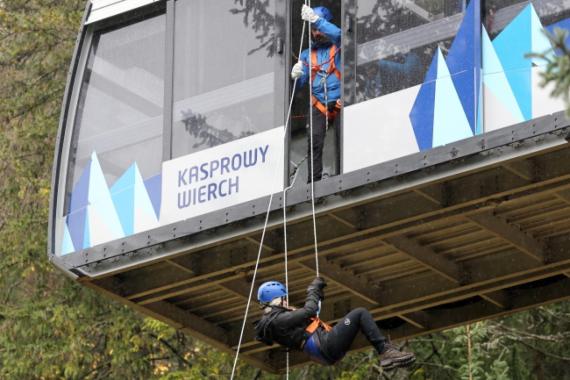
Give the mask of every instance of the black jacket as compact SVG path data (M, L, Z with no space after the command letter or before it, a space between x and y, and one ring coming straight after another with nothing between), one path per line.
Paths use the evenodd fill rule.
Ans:
M266 344L270 345L274 342L289 348L296 349L301 349L305 338L305 329L311 322L311 318L316 316L318 311L319 302L322 292L320 289L309 288L304 306L302 308L292 311L282 307L276 306L272 306L270 311L264 313L260 321L255 322L256 338Z

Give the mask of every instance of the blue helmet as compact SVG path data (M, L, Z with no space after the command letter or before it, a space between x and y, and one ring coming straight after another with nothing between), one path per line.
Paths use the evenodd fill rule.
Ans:
M269 303L274 299L279 297L283 297L287 295L287 289L282 283L275 281L264 282L259 288L258 291L258 301L262 303Z
M332 20L333 16L329 9L323 6L321 6L313 8L314 13L320 17L330 22Z

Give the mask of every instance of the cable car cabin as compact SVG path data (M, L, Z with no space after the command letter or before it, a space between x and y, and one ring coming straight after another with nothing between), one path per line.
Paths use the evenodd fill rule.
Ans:
M320 318L333 323L352 307L366 306L392 340L411 337L568 298L570 294L570 123L563 117L565 105L540 84L546 61L525 56L531 52L556 54L542 30L570 29L570 7L563 0L382 0L312 1L332 10L334 24L342 29L340 56L342 107L338 125L329 127L324 145L322 179L314 183L314 193L308 180L309 86L294 90L289 71L309 42L299 14L303 1L171 0L91 0L87 5L64 100L54 167L49 236L49 259L65 272L85 285L231 353L237 346L259 247L262 253L255 286L270 279L284 281L284 254L287 247L291 302L299 305L316 270L314 240L316 233L320 273L330 283ZM285 367L284 350L254 341L252 324L247 322L240 357L265 370L278 371ZM292 366L309 360L299 353L291 356ZM262 311L252 306L247 321L255 321ZM287 219L286 242L283 225L284 207Z

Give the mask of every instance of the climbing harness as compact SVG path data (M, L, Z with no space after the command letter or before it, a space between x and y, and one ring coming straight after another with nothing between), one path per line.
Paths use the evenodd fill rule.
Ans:
M316 332L319 328L321 328L328 332L332 330L332 327L324 322L318 317L311 318L312 322L306 327L305 332L305 342L303 347L303 351L308 354L311 359L316 362L325 365L331 365L335 363L324 356L321 350L319 336Z
M316 49L311 51L311 63L310 67L311 71L311 79L314 81L317 76L319 76L324 89L325 97L325 104L319 101L316 96L311 96L311 105L326 116L326 128L328 131L328 123L336 118L341 109L341 104L340 99L336 101L333 110L329 109L327 81L329 75L334 74L340 81L341 77L341 73L337 68L335 62L335 57L339 50L333 43L329 50L329 59L321 64L318 63L318 53ZM323 67L327 65L328 64L326 71Z
M273 199L273 194L271 194L269 200L266 212L265 221L260 241L255 267L254 267L250 290L247 303L233 365L230 380L234 379L236 369L250 306L257 273L260 261L264 239L268 224L269 216ZM309 112L310 136L310 163L312 220L313 225L315 256L315 268L316 276L319 277L319 266L315 209L314 192L313 169L313 120L312 111ZM285 288L289 288L288 282L287 241L286 197L287 191L293 187L298 173L298 166L296 166L293 180L290 186L283 190L283 200L282 204L283 208L284 251L285 271ZM289 127L292 107L294 96L292 95L289 104L284 132L284 140L287 136L287 132ZM310 327L317 323L315 330L321 325L330 327L320 320L317 316L309 326ZM304 35L308 21L303 23L299 56L301 55ZM307 341L310 347L315 344L316 334L312 333ZM286 362L287 372L286 379L289 380L289 351L287 351L286 358ZM313 76L311 75L309 86L311 105L313 96L312 92ZM293 82L292 94L295 94L298 78ZM312 43L310 33L309 34L309 51L312 51ZM310 0L305 0L304 4L310 6ZM289 292L287 292L286 299L289 304ZM320 309L320 300L319 302L319 311Z
M310 335L312 335L319 327L323 328L326 332L332 331L332 327L328 324L323 321L318 317L315 317L311 318L312 322L306 327L305 332Z

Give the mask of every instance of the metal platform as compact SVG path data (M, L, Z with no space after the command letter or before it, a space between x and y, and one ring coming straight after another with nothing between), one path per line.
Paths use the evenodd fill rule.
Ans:
M497 131L363 170L327 179L317 184L317 222L321 274L329 282L321 318L334 323L350 309L361 306L370 309L378 323L392 339L403 339L479 320L503 315L570 297L570 145L567 141L570 123L556 115ZM191 220L162 232L177 240L161 243L148 236L148 247L134 251L120 245L99 248L57 263L79 274L79 281L146 314L159 319L226 352L232 352L238 342L268 199L263 199L242 207L239 217L226 211L200 220ZM288 198L288 249L291 304L302 304L308 284L315 274L312 222L306 185L295 188ZM284 257L281 199L277 197L272 208L256 285L269 279L284 280ZM279 371L285 367L285 352L276 346L268 347L254 340L252 324L248 323L240 357L258 367L271 371ZM308 361L303 354L292 353L291 364L298 365ZM261 310L253 304L248 320L252 322L259 317ZM356 341L355 349L366 347L364 339Z

